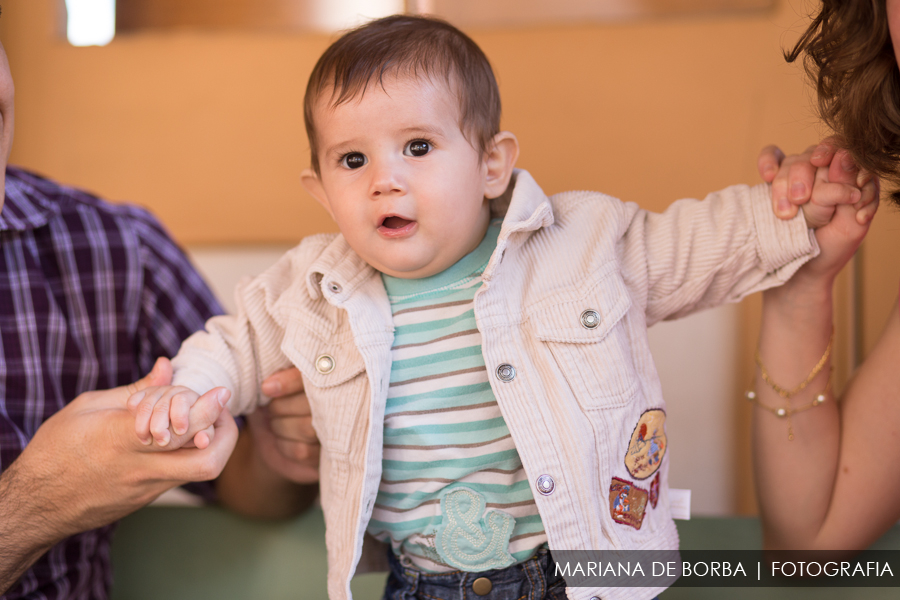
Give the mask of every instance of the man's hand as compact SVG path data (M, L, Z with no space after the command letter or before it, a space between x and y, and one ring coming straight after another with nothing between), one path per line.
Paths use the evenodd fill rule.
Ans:
M286 518L298 514L310 506L318 494L318 472L320 448L313 428L309 404L303 390L302 377L297 369L288 369L274 374L263 382L262 392L273 399L268 406L247 416L248 426L242 431L234 454L217 482L217 490L220 502L229 508L247 516L259 518Z
M257 450L269 468L284 477L296 483L314 483L318 481L320 445L313 427L309 402L304 392L302 377L298 369L294 368L274 373L262 383L262 392L273 398L269 405L256 411L247 418Z
M184 449L168 452L141 443L134 434L134 417L125 406L130 394L153 385L168 385L171 381L171 364L160 358L150 375L131 385L104 391L83 393L41 425L23 452L0 477L0 537L3 541L0 557L0 593L9 588L24 571L49 548L68 536L110 523L145 505L167 490L186 482L214 479L221 472L237 440L237 429L232 418L211 395L201 396L196 406L206 406L206 418L200 417L182 437L186 440L213 424L217 430L215 438L206 450Z

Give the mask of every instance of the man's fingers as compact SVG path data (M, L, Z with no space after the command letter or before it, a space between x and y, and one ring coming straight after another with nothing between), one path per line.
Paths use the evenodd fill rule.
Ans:
M285 457L294 461L312 464L318 464L320 452L320 446L317 444L309 444L290 441L278 438L275 442L278 451Z
M276 398L296 394L303 391L303 383L302 376L299 370L295 368L291 368L274 373L264 380L261 387L263 393L271 398Z
M233 418L226 410L222 410L213 424L215 435L207 448L201 450L196 448L182 448L174 451L156 452L154 470L159 474L159 478L180 483L192 481L206 481L214 479L220 474L233 450L238 436L238 430ZM191 436L199 432L188 432Z
M274 435L279 438L307 443L318 443L318 439L315 430L312 425L312 420L308 417L282 417L270 419L270 427Z
M195 447L202 450L208 447L213 440L215 435L215 428L212 426L194 435L193 442Z
M265 408L270 416L275 418L282 417L309 416L311 415L310 405L306 395L301 393L286 397L273 399Z
M758 159L758 170L763 180L768 183L772 182L781 164L785 157L784 153L775 145L768 145L761 150Z

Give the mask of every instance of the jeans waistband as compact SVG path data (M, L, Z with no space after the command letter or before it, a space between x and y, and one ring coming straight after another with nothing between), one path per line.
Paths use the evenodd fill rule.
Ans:
M422 598L438 598L450 600L503 600L523 598L530 600L541 600L545 598L565 598L565 583L561 575L556 575L550 551L545 548L539 550L532 558L505 568L478 572L453 571L444 573L430 573L401 563L391 551L389 558L391 571L385 596L388 600L402 600Z

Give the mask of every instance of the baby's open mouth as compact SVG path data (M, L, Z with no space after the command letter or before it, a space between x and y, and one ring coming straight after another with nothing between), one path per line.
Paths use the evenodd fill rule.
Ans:
M382 226L389 229L399 229L411 223L413 221L396 216L389 216L384 219Z

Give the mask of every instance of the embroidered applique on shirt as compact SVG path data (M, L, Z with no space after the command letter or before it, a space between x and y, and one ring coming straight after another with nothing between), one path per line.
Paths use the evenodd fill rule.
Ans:
M650 409L643 413L634 429L625 458L625 465L631 475L637 479L643 480L652 476L659 468L667 449L667 439L664 427L666 415L662 409Z
M610 515L615 522L630 526L640 530L648 500L648 492L635 485L632 482L613 477L609 491Z
M437 529L435 540L437 552L445 563L457 569L474 572L507 567L516 561L508 551L510 538L516 520L507 513L497 510L485 511L486 503L483 496L467 488L456 488L442 496L441 502L442 522Z

